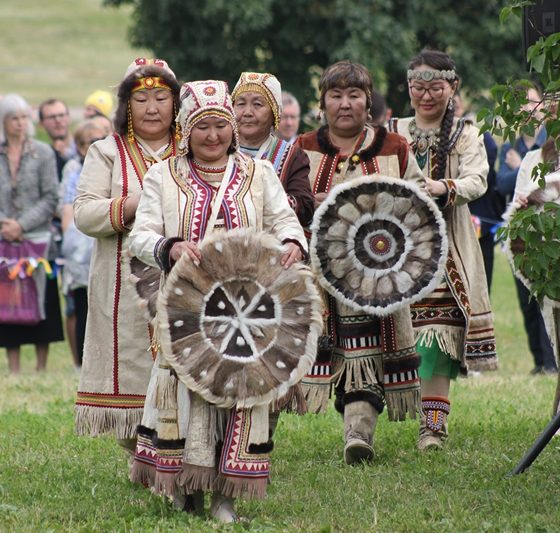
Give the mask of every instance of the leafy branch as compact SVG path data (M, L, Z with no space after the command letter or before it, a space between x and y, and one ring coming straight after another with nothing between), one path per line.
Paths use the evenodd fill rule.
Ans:
M482 132L487 131L513 144L519 133L532 136L544 125L549 139L554 139L556 150L560 152L560 121L558 111L560 96L560 33L554 33L546 37L542 35L527 51L527 62L530 70L543 88L542 98L530 109L527 91L535 85L527 78L509 80L507 84L496 84L490 90L495 107L481 109L478 116ZM498 238L509 238L514 252L514 265L531 283L531 292L540 302L545 297L560 300L560 204L546 203L540 210L534 206L518 210L512 217L508 226L500 229ZM500 20L502 24L511 16L521 17L524 9L534 5L534 1L524 0L512 2L501 10ZM532 171L532 177L541 188L545 188L545 176L556 169L555 163L541 162Z

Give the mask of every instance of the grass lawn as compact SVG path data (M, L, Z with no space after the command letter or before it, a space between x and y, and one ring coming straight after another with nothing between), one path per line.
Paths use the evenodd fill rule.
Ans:
M0 94L13 92L21 94L33 107L50 97L63 98L71 107L82 107L86 97L96 89L109 90L120 82L128 65L136 57L152 53L132 48L126 40L131 11L130 6L118 9L102 7L102 0L1 0L0 5Z
M278 430L273 458L273 475L267 499L259 502L239 502L238 509L251 523L228 527L178 512L167 502L128 481L126 459L112 438L77 438L73 432L73 401L78 379L72 370L71 359L64 343L53 345L46 374L38 375L33 371L34 355L27 347L24 353L22 376L8 377L5 356L0 357L0 530L5 531L206 531L232 530L237 531L386 532L431 531L552 532L560 530L560 511L556 508L560 493L560 440L553 439L528 472L512 478L506 476L549 420L556 379L549 376L529 377L532 361L527 349L512 279L503 255L498 251L493 298L501 362L500 371L458 381L452 389L449 446L443 453L420 454L415 448L417 422L391 423L382 415L376 435L376 459L372 465L349 468L342 461L342 421L332 408L326 415L282 416Z

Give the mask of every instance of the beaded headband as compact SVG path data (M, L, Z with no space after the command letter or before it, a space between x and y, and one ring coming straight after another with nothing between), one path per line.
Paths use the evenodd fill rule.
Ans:
M455 70L416 70L409 69L407 72L407 80L418 80L428 82L441 79L451 81L455 81L457 78Z
M170 86L166 82L163 78L159 77L144 77L138 79L133 86L131 90L131 94L140 90L147 89L161 89L172 90Z

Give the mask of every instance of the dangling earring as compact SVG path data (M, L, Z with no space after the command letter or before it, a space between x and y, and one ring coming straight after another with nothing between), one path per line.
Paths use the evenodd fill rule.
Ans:
M448 103L447 107L450 112L454 110L454 107L453 98L450 98L448 102Z
M176 106L174 101L173 107L173 111L175 119L175 139L178 145L181 139L182 133L180 122L176 120L177 117Z
M127 135L128 139L131 144L134 143L135 137L133 127L132 119L132 115L130 101L129 99L127 106Z

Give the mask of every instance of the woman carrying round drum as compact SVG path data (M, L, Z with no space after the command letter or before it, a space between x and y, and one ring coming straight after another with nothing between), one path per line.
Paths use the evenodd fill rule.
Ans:
M147 175L131 239L131 251L147 265L160 268L164 275L157 301L157 339L161 349L155 364L131 477L170 497L186 511L203 512L204 492L213 491L210 515L223 522L237 521L233 506L235 497L264 497L269 475L269 453L272 446L268 431L268 404L255 402L249 409L224 408L223 396L235 388L233 368L243 356L257 360L260 356L249 349L268 337L267 321L281 301L268 298L263 288L253 292L254 276L242 274L247 265L263 265L270 284L281 272L294 273L304 266L295 265L307 254L307 245L302 229L270 162L252 159L239 151L238 133L230 96L225 82L208 80L184 84L181 94L182 103L178 119L182 132L182 155L153 167ZM245 231L240 228L252 228L269 233L283 244L278 261L266 259L266 253L251 246L244 252L249 258L228 246L230 236ZM295 311L301 318L292 322L294 329L299 322L309 328L309 309L301 302ZM276 372L286 368L285 362L278 360L268 367ZM292 342L295 336L284 334L278 342ZM224 357L227 371L216 370Z
M417 374L418 363L408 305L386 316L378 317L349 307L329 296L330 313L327 326L327 338L319 352L313 372L301 382L308 388L306 394L311 411L323 410L330 388L330 381L334 378L336 396L335 407L343 415L345 436L344 459L349 464L373 459L373 437L378 417L387 403L389 420L405 420L407 413L414 419L419 408L419 382ZM377 174L405 180L422 185L424 180L404 138L379 127L372 127L367 124L372 92L372 81L369 73L363 65L342 61L327 67L320 80L320 107L326 118L327 124L317 130L300 136L296 143L306 151L311 164L310 181L317 206L321 204L334 186L365 175ZM329 370L332 350L332 375Z

